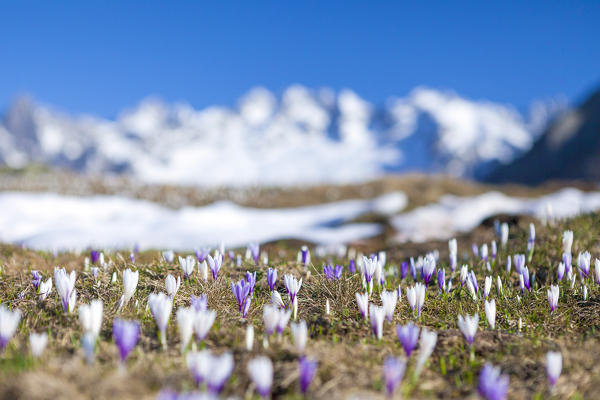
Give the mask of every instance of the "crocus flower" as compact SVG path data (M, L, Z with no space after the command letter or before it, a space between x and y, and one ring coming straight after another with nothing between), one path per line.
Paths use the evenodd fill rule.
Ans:
M484 298L487 299L491 290L492 278L491 276L487 276L485 279L484 286Z
M190 303L191 308L198 312L198 311L202 311L207 310L208 306L208 303L206 294L203 294L197 297L193 295L191 296Z
M599 259L595 259L595 274L596 282L599 286L600 284L600 261Z
M443 293L445 292L446 285L445 278L445 269L441 269L441 267L438 271L438 286L439 290Z
M166 332L173 304L172 299L161 292L160 294L150 293L148 300L148 305L158 327L160 339L163 348L166 348Z
M566 253L571 254L573 239L573 233L571 230L567 230L563 232L562 244L563 246L563 252Z
M272 268L268 268L267 271L267 282L270 289L272 291L274 290L277 278L277 270Z
M467 282L467 280L469 277L468 265L462 265L461 268L460 274L461 286L464 286Z
M292 333L294 344L296 348L299 353L304 353L307 341L307 326L306 321L302 320L298 323L291 322L290 326Z
M246 329L246 334L245 338L246 348L247 351L251 351L253 347L254 343L254 329L253 325L249 324Z
M401 279L404 280L407 275L409 266L408 262L402 262L400 267ZM353 273L352 270L351 273Z
M71 271L71 272L68 276L64 268L55 268L54 273L54 278L57 292L61 298L62 303L64 311L69 313L73 311L75 306L76 296L75 283L76 275L75 271Z
M521 269L525 266L525 261L526 259L524 254L517 254L513 256L514 261L515 269L517 272L517 273L521 273Z
M383 323L385 316L385 311L383 307L380 307L370 303L369 308L369 316L373 333L377 340L381 340L383 333Z
M330 315L330 303L328 298L327 297L325 304L325 313L326 315Z
M572 263L572 257L571 253L563 253L562 256L562 260L565 266L565 272L567 276L569 276L571 271Z
M209 255L207 257L208 264L212 273L213 280L216 280L218 276L220 270L222 266L223 258L223 254L221 253L216 252L214 258Z
M479 394L487 400L502 400L506 398L509 384L509 378L505 375L501 375L500 369L488 363L482 369L479 376L478 390Z
M527 247L528 259L530 262L534 251L535 241L535 227L533 223L529 223L529 235L527 243Z
M299 381L300 389L301 393L305 395L310 385L314 378L318 364L317 360L310 359L306 357L301 357L299 360Z
M216 312L213 310L207 310L198 311L194 322L194 330L198 341L202 342L206 337L213 325L216 317Z
M300 251L298 254L298 262L303 264L304 265L310 264L310 254L309 250L307 246L302 246Z
M129 354L138 342L140 330L140 324L136 321L122 320L116 317L113 322L113 337L119 351L121 362L124 363Z
M268 397L270 393L273 380L273 366L271 360L265 356L260 356L249 361L247 369L250 377L254 384L259 395L264 398Z
M100 252L95 250L91 250L90 253L90 257L92 264L94 264L98 263L100 255Z
M99 268L97 267L92 267L91 270L92 274L94 278L95 281L98 278Z
M436 266L436 262L435 259L432 254L427 254L424 259L423 266L423 279L425 283L425 287L427 287L431 278L435 271Z
M42 275L37 270L33 270L32 272L31 270L32 278L32 283L36 291L38 290L42 280Z
M354 259L352 259L349 261L349 265L348 270L350 274L354 274L356 271L356 263Z
M491 245L491 255L492 261L495 261L497 254L497 245L495 240L492 240Z
M519 277L520 281L521 290L522 292L525 288L529 291L531 291L530 279L528 267L526 266L522 268L521 267L520 279Z
M378 263L377 260L372 259L365 256L363 259L363 274L367 288L368 288L369 294L371 294L373 285L372 282L375 272L376 272Z
M237 301L238 305L238 311L242 312L245 308L247 300L248 302L250 291L250 285L246 281L242 279L235 285L231 281L231 290L235 297Z
M192 308L181 307L177 311L176 318L181 341L181 351L183 354L188 346L193 334L194 330L194 324L196 316L196 311Z
M263 316L265 327L266 334L269 336L274 332L277 327L279 316L280 316L278 311L279 309L275 307L270 305L266 305L263 310Z
M126 306L135 293L137 286L139 278L139 271L134 272L129 268L123 271L123 295L120 302L119 309Z
M40 301L44 301L46 298L50 293L52 289L52 280L53 279L49 278L44 282L43 281L40 285L39 292L39 297Z
M85 304L79 306L79 319L83 329L83 333L90 333L95 338L97 338L100 332L102 323L103 309L103 304L101 300L92 300L89 305Z
M21 312L19 309L9 310L4 304L0 304L0 350L4 349L6 345L14 335L18 327L19 323L21 319Z
M437 340L437 333L430 331L423 327L421 334L420 345L418 357L415 370L415 376L418 376L426 362L431 355L435 347Z
M186 362L187 366L191 373L197 385L199 386L206 381L208 375L210 374L212 365L212 357L209 350L200 350L202 351L188 353L186 357Z
M81 346L84 352L85 359L88 364L93 364L95 357L96 338L93 333L88 332L82 335L81 340Z
M484 307L487 320L489 325L492 330L495 329L496 311L496 304L494 299L493 299L489 301L485 300L485 302Z
M381 299L384 311L385 311L385 316L388 322L392 321L396 306L398 298L398 294L396 290L390 291L383 290L381 293Z
M30 348L33 358L37 358L41 357L44 351L48 341L48 336L46 332L41 333L31 333L29 337Z
M559 286L557 285L551 285L551 289L547 291L548 301L550 309L550 313L552 314L555 310L557 307L557 305L559 297Z
M413 257L411 257L410 260L410 270L412 279L416 282L417 280L417 268Z
M256 282L256 271L253 273L252 273L248 271L246 273L246 281L249 287L249 295L252 296L253 292Z
M173 251L171 250L167 250L162 252L162 256L165 262L170 263L172 263L174 260L175 255Z
M496 282L497 289L497 293L498 297L501 297L503 292L502 283L500 276L497 276L497 284Z
M210 251L210 249L206 248L202 249L196 249L195 251L195 255L198 262L199 263L201 263L205 261Z
M411 354L416 347L418 341L420 329L417 326L410 322L403 326L398 325L396 330L397 332L397 336L402 345L407 357L410 357Z
M260 253L260 247L258 243L251 243L248 245L248 249L250 252L251 256L254 261L256 265L259 265Z
M502 223L500 228L501 232L500 237L501 235L501 244L502 248L505 248L507 244L509 235L509 225L506 223Z
M302 285L302 278L298 281L293 275L286 274L284 277L284 284L289 297L291 303L293 307L294 319L295 321L297 314L297 301L296 296Z
M580 252L578 256L578 268L582 279L587 278L590 272L591 256L592 255L588 252L586 251L582 253Z
M563 278L565 273L565 264L562 262L560 262L557 269L557 277L558 281L562 281Z
M472 246L472 250L474 257L478 257L479 255L479 249L476 243L473 243Z
M284 330L288 323L290 319L292 314L291 310L278 309L277 311L279 315L278 316L276 325L276 329L279 335L282 335Z
M166 278L165 282L166 288L167 293L170 298L174 298L179 289L181 284L181 279L179 275L176 280L170 273Z
M329 280L333 280L334 278L333 266L331 265L324 265L323 268L323 275Z
M451 271L452 271L453 273L457 266L457 241L455 238L451 238L448 243L449 249L449 263Z
M508 257L507 255L506 272L509 273L511 272L511 259L510 254Z
M341 278L343 270L343 267L340 265L336 265L333 272L333 276L335 280L339 280Z
M417 310L417 317L420 317L422 308L424 304L425 294L425 286L421 283L416 283L414 287L407 288L407 299L411 308L413 311Z
M360 294L361 293L357 293L355 294L358 307L361 314L363 318L368 320L368 310L369 298L368 293Z
M478 294L478 285L475 273L473 270L471 270L469 276L469 280L473 287L475 294Z
M287 306L283 300L279 292L275 290L271 292L271 304L279 308L283 308L287 309Z
M472 346L478 326L479 318L478 314L475 314L472 316L467 315L464 317L461 315L458 316L458 326L462 333L469 346Z
M184 280L187 280L189 278L193 271L195 266L196 260L193 256L188 256L185 258L179 256L178 259L182 270L184 274Z
M392 397L393 394L396 388L402 379L403 378L406 366L406 362L395 357L387 357L383 364L383 375L385 383L388 396Z
M480 255L482 261L487 262L488 260L488 246L485 242L481 247Z
M549 383L552 388L555 384L560 376L562 368L562 356L560 352L555 352L551 351L546 354L546 366Z
M207 374L206 381L207 388L210 393L217 395L222 392L223 389L233 370L234 364L233 357L230 352L226 352L219 356L212 355L210 363L210 373Z
M384 285L385 281L385 274L384 272L382 263L375 259L376 263L375 275L374 276L374 281L377 282L378 286L382 287Z
M206 260L199 262L198 266L199 272L203 281L208 281L208 265Z

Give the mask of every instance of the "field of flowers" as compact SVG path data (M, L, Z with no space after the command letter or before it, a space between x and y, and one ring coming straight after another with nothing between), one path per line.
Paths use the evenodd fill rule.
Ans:
M319 249L292 240L239 249L200 249L194 253L176 254L170 251L118 252L96 249L83 253L46 253L9 245L0 245L0 347L0 399L153 398L161 399L230 397L245 398L375 398L388 396L410 398L597 398L600 392L599 340L600 308L599 213L544 224L524 219L505 219L448 242L395 246L370 241L360 246Z

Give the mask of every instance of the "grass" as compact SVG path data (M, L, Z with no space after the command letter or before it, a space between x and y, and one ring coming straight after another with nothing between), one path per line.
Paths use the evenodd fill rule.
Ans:
M536 223L537 237L533 261L527 264L536 277L531 293L520 293L517 272L505 273L506 256L525 252L528 218L512 218L511 235L506 249L501 249L491 274L494 278L491 293L497 304L496 330L490 330L485 319L482 294L486 273L483 264L470 255L471 243L489 242L494 236L492 227L485 224L469 234L459 237L459 264L469 263L476 272L480 289L479 299L475 302L460 285L457 273L449 274L447 247L445 241L387 247L389 272L386 289L402 288L402 296L392 324L385 322L383 340L373 339L369 326L360 318L354 294L362 290L359 276L347 273L347 259L329 259L346 266L342 280L329 282L320 272L323 260L313 259L314 265L305 268L295 262L299 243L286 241L264 245L272 266L280 270L276 288L283 294L283 274L290 273L304 279L299 295L299 319L306 319L309 329L308 355L319 359L317 375L307 394L311 398L384 397L381 364L387 355L405 356L395 334L396 325L416 320L406 300L406 287L412 285L412 278L399 279L396 267L404 260L433 249L441 251L438 266L445 268L456 289L448 295L440 295L433 278L418 325L438 332L438 341L431 358L418 379L413 378L415 355L408 362L408 368L399 392L406 398L467 398L475 395L479 371L484 363L491 362L510 377L509 398L596 398L600 392L600 368L596 360L600 358L600 287L588 280L588 298L584 301L579 280L573 289L564 281L559 283L561 292L558 309L550 316L546 294L549 284L556 283L556 269L561 253L562 230L574 230L573 255L587 249L595 256L600 256L600 243L597 239L600 214L595 213L545 226ZM239 269L227 260L217 281L201 281L197 270L175 296L173 312L167 333L168 349L162 350L157 337L155 323L146 308L147 296L153 292L164 291L166 274L182 275L178 265L164 263L157 251L140 252L133 267L126 252L107 253L108 267L100 273L97 285L91 273L83 268L85 254L37 252L9 245L0 245L0 290L2 303L23 311L23 319L16 335L0 357L0 399L87 398L153 399L161 388L169 387L181 391L194 390L194 383L179 349L179 340L174 315L178 307L187 306L191 295L208 294L209 308L217 310L217 320L204 345L215 352L232 351L235 362L234 372L223 394L252 399L253 387L246 372L247 361L261 353L273 360L275 373L273 397L299 399L297 356L288 327L281 341L272 338L268 348L263 348L262 308L270 300L264 267L247 262ZM44 303L39 303L30 282L30 271L37 268L47 280L56 265L77 270L78 305L99 297L104 303L104 317L94 365L85 364L80 346L81 330L76 313L64 314L55 290ZM111 336L112 319L117 316L139 320L143 326L140 341L127 362L127 372L119 372L117 351ZM240 317L229 283L241 279L247 271L258 271L254 298L246 321ZM480 322L474 345L474 360L456 325L457 315L479 313ZM562 351L564 369L553 394L549 394L545 369L545 353L550 350ZM136 294L127 307L117 313L118 302L122 293L121 276L125 268L139 269L140 277ZM49 332L49 345L41 360L32 360L28 346L29 332ZM245 351L245 327L249 322L254 326L256 339L252 352ZM382 242L367 242L357 248L366 254L385 246ZM498 297L495 285L495 276L501 276L504 292ZM113 271L119 276L117 284L110 284ZM327 298L330 302L331 315L324 313ZM379 294L373 293L372 301L379 304Z

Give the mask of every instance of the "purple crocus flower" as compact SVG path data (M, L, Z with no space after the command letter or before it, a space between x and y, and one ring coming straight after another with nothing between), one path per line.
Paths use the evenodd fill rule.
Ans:
M42 277L42 275L37 270L33 270L32 272L31 270L32 278L32 283L37 292L41 283Z
M332 265L324 265L323 268L323 273L328 280L333 280L334 278L334 274Z
M521 289L525 288L529 291L531 291L530 277L528 267L524 266L521 270L520 278L522 281L522 285Z
M401 279L404 280L408 272L409 265L407 262L403 262L402 261L400 270L401 274Z
M560 262L557 269L557 278L559 282L562 281L563 278L565 273L565 264L562 262Z
M113 322L113 337L119 351L121 362L124 363L129 354L138 342L140 330L140 325L138 321L123 320L119 318L115 318Z
M90 253L90 258L92 263L95 264L99 261L100 253L100 252L95 250L91 250Z
M583 279L588 277L590 272L591 258L591 254L587 251L586 251L582 253L579 253L577 262L580 275Z
M196 249L195 252L196 257L199 263L200 263L204 262L207 257L209 253L209 250L207 249Z
M250 273L248 270L246 273L246 281L248 284L250 288L249 295L251 296L253 292L256 282L256 270L254 273Z
M411 354L417 346L420 330L420 328L410 322L403 326L398 325L396 330L397 332L397 336L403 347L408 358Z
M350 274L354 274L356 271L356 264L354 259L352 259L349 261L349 265L348 269Z
M472 250L474 257L478 257L479 255L479 249L477 245L478 244L473 243L472 246Z
M267 282L271 292L274 290L277 278L277 270L272 268L268 268L267 273Z
M299 360L299 378L300 390L303 395L305 395L309 387L315 376L318 363L316 360L310 359L306 357L301 357Z
M201 295L197 297L193 295L191 297L190 306L195 309L193 310L200 311L204 311L208 309L207 297L206 294L201 294Z
M501 375L500 369L498 367L494 367L488 363L482 369L479 376L478 390L479 394L487 400L504 400L506 397L509 385L509 379L507 375Z
M478 287L477 280L475 274L473 270L472 269L469 275L469 278L471 282L472 283L475 290L475 293L478 294Z
M339 280L341 278L343 270L343 267L340 265L336 265L334 270L333 272L333 276L335 280Z
M565 251L562 255L562 260L564 264L565 269L565 273L568 277L569 276L572 266L572 257L571 253L566 253Z
M446 282L445 281L445 269L440 269L439 268L437 277L438 279L438 287L441 292L444 293L445 291Z
M248 249L256 265L260 264L259 263L260 255L260 247L258 243L252 243L248 245Z
M519 273L521 273L521 268L523 268L525 264L525 261L526 259L524 254L517 254L512 257L514 258L515 270Z
M244 280L240 280L235 286L232 281L231 285L231 289L238 303L238 311L243 312L245 308L247 299L249 298L250 289L250 285Z
M410 260L410 268L411 276L414 282L418 281L417 280L417 269L413 257L411 257Z
M134 252L130 252L129 258L131 263L134 263L135 261L135 254Z
M387 357L383 364L383 374L388 395L391 398L396 388L402 379L403 378L406 366L406 362L399 359L395 357Z
M213 279L216 280L218 276L220 270L222 266L223 260L223 256L222 254L217 252L214 258L209 255L207 255L207 257L208 263L212 273Z

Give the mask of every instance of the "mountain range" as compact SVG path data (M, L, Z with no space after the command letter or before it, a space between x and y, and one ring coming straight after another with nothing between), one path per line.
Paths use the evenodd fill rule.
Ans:
M525 116L509 105L466 99L453 92L420 87L403 97L391 98L383 106L374 106L350 90L311 89L295 84L278 96L263 88L254 88L239 99L235 107L212 106L197 110L185 103L168 104L155 97L144 99L136 107L125 110L112 120L90 115L70 115L25 96L18 97L4 112L0 124L0 162L17 169L33 162L92 174L125 174L144 182L210 186L287 185L354 182L374 178L386 173L416 171L447 173L454 176L477 178L488 176L500 166L508 164L528 151L549 123L568 112L563 101L537 102Z

